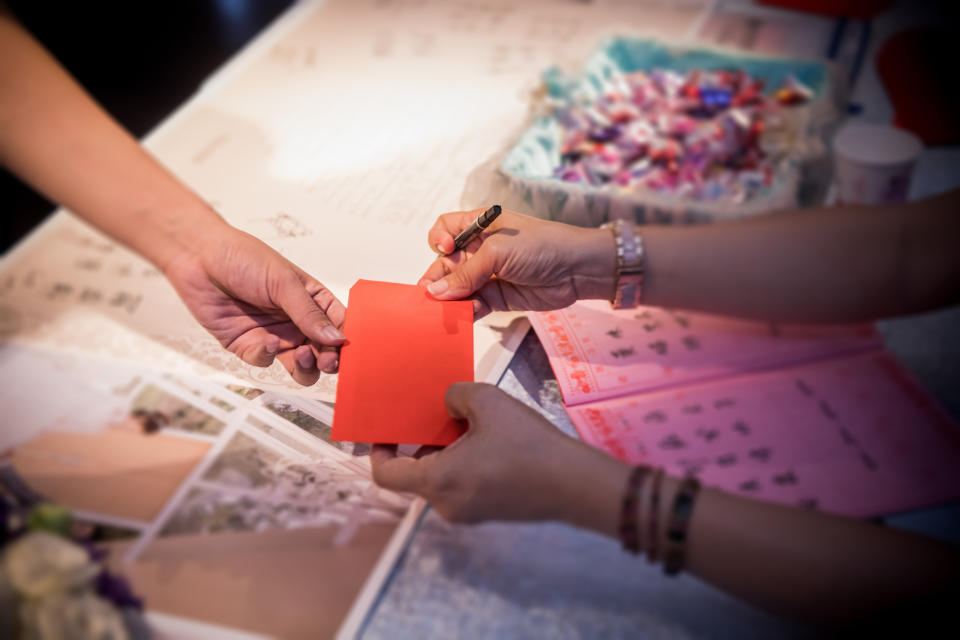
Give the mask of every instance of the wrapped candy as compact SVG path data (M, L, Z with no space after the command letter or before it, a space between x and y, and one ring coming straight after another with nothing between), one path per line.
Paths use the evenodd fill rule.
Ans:
M693 69L684 74L669 69L654 69L648 72L634 72L611 77L608 91L592 99L554 100L551 105L562 128L561 164L553 173L560 180L622 191L650 190L698 200L726 200L740 203L759 194L772 183L777 156L764 151L761 142L767 119L776 119L779 110L812 101L814 93L790 74L769 96L764 93L764 83L741 70L713 70Z
M813 98L813 92L799 81L794 75L787 75L782 85L774 94L775 99L782 105L791 105L803 104L809 101Z

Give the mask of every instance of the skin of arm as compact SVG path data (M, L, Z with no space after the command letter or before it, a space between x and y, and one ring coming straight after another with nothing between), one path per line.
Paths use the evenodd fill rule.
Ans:
M36 189L151 261L166 275L193 315L221 344L250 364L267 367L277 357L300 384L314 384L322 371L335 371L339 362L336 347L342 344L343 305L321 284L255 238L230 226L211 208L156 161L96 103L16 21L0 3L0 162Z
M950 611L949 597L957 595L960 578L960 551L938 541L858 520L764 503L705 488L699 492L689 525L686 547L686 571L760 608L827 629L859 629L871 622L882 628L890 624L923 625ZM451 386L445 399L451 416L469 421L469 430L447 449L425 448L414 457L397 457L394 446L376 445L371 457L374 479L381 487L420 494L446 519L466 524L490 520L561 521L617 539L621 504L631 467L559 432L536 412L491 385L460 383ZM666 544L665 526L680 479L666 475L662 486L660 508L660 549ZM912 617L922 607L927 618Z
M644 304L777 321L822 323L855 322L929 310L960 301L960 190L914 203L873 207L845 206L788 213L694 227L638 226L645 250ZM614 246L609 230L584 229L505 212L464 251L438 257L420 280L438 300L475 296L477 315L493 310L559 308L581 298L611 299L614 291ZM442 215L429 233L429 245L444 254L453 250L452 237L472 221L477 212L461 212ZM545 286L563 291L549 300L539 294ZM589 287L575 287L577 280L588 279Z
M874 207L841 206L696 227L638 227L645 249L644 304L778 321L809 322L855 322L934 309L960 300L960 195L959 191L909 204ZM960 586L960 552L951 545L865 522L751 500L703 488L692 513L686 548L687 571L761 608L836 631L933 629L948 616ZM469 420L470 430L449 448L414 459L397 458L392 448L378 447L372 457L374 477L381 485L421 494L446 518L464 522L490 520L559 520L615 538L629 467L557 432L536 413L493 388L454 385L446 398L452 416ZM473 297L477 317L493 310L542 310L564 307L579 299L612 299L615 291L614 242L609 230L584 229L505 212L463 251L453 252L453 238L476 218L479 210L441 215L428 235L428 245L441 254L420 280L438 300ZM666 522L680 479L667 477L663 484L659 522ZM666 534L661 523L661 549Z

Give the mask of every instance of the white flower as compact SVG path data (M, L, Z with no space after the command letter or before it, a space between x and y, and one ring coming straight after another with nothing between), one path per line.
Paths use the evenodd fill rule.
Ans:
M39 531L24 536L9 545L3 559L3 568L10 582L18 593L28 598L40 598L54 593L63 592L87 585L100 570L90 559L86 550L57 535Z
M6 548L0 567L0 580L8 583L19 597L20 638L27 640L128 640L128 633L122 614L109 602L92 591L92 580L101 570L90 558L86 550L64 538L42 531L24 535Z
M26 601L21 608L21 637L27 640L127 640L128 634L121 614L111 603L89 591L56 593L40 599Z

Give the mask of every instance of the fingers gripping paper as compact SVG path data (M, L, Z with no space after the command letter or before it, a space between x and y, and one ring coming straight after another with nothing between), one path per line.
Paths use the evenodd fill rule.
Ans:
M445 390L452 382L473 381L473 314L471 301L442 302L435 300L421 287L382 282L359 280L350 290L344 329L347 341L342 350L332 433L333 439L361 442L448 445L465 430L461 423L449 417L444 401Z

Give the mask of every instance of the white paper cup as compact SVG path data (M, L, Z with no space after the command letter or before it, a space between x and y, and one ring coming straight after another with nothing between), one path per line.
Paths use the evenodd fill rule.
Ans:
M843 127L834 138L833 145L835 157L835 177L838 203L877 204L904 202L907 198L914 166L923 148L921 141L914 135L904 130L885 125L861 124L850 124Z

